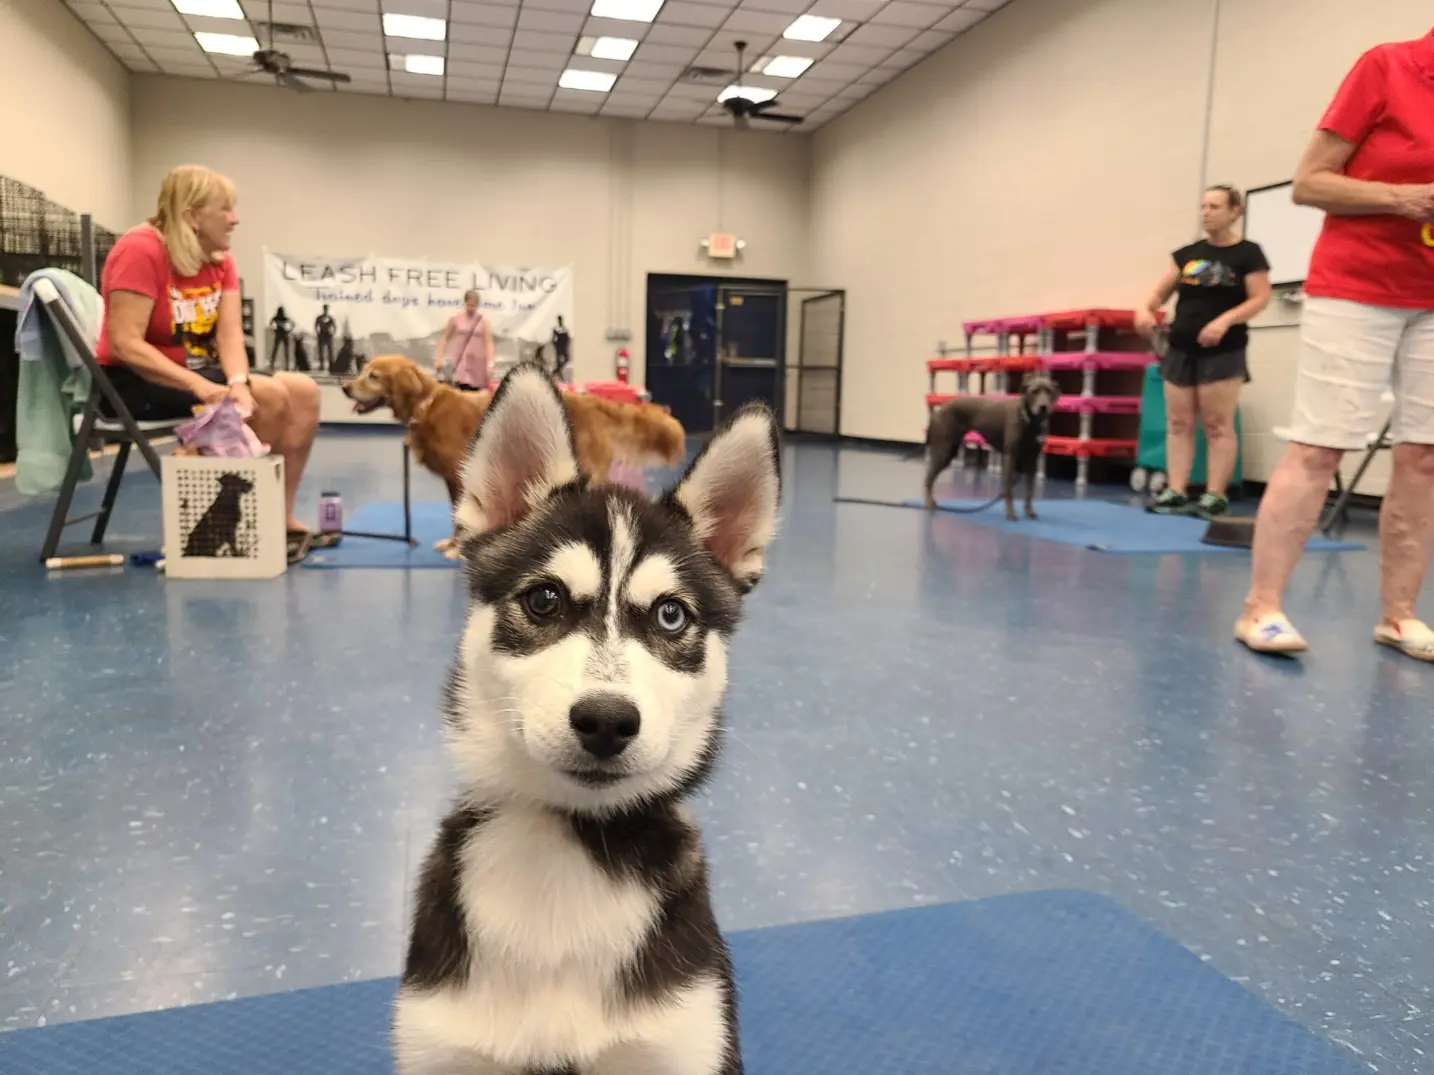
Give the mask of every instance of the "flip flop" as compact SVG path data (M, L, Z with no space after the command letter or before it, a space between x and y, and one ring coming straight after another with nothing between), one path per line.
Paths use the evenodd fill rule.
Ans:
M1264 654L1287 655L1303 652L1308 649L1308 644L1283 613L1270 613L1251 621L1238 621L1235 627L1234 637L1252 651Z
M288 530L286 534L287 542L287 560L290 565L300 563L308 554L311 549L313 534L306 530Z
M1399 621L1396 625L1381 623L1374 630L1374 640L1379 644L1391 647L1414 659L1434 662L1434 630L1419 620L1411 618Z

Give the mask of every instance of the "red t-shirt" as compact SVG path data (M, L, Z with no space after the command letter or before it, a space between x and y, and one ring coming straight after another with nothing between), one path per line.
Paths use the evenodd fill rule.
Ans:
M1398 184L1434 183L1434 34L1415 40L1380 45L1365 53L1346 77L1318 126L1357 146L1343 173L1352 178ZM1316 244L1305 289L1308 294L1384 306L1434 310L1434 226L1394 215L1341 216L1329 214Z
M145 336L146 341L178 365L198 368L218 360L216 331L221 293L239 290L238 275L232 257L226 254L222 262L206 263L195 276L178 276L170 261L167 247L159 231L144 223L121 235L106 260L101 283L107 317L100 335L96 356L102 365L120 365L110 348L107 315L109 294L116 290L135 292L154 299L154 307Z

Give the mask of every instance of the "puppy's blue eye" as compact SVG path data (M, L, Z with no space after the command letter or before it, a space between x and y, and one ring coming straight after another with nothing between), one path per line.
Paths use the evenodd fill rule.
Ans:
M678 600L670 598L658 603L655 610L656 623L660 630L670 634L680 633L687 625L689 621L689 615L684 605Z
M521 598L524 607L530 616L536 619L549 619L559 614L564 606L564 593L555 583L540 583L526 591Z

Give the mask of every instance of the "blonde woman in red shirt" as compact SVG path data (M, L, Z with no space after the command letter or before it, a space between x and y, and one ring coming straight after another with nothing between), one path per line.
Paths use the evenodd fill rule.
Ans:
M1381 615L1373 639L1417 659L1434 661L1434 631L1416 617L1415 608L1434 545L1434 34L1420 39L1380 45L1365 53L1344 79L1296 170L1294 199L1328 212L1306 279L1291 444L1270 479L1258 512L1253 551L1252 584L1234 635L1253 651L1290 654L1306 650L1307 644L1282 611L1282 594L1318 518L1332 478L1345 451L1363 448L1377 428L1382 392L1391 387L1396 401L1392 417L1393 469L1380 517L1382 570Z
M200 165L173 168L162 181L155 216L122 235L107 257L101 281L105 315L96 355L126 406L139 421L188 417L196 403L211 404L230 396L259 438L285 459L287 525L291 534L307 540L311 534L294 516L295 497L319 426L319 393L315 381L301 374L251 375L244 342L238 274L230 251L231 235L238 222L232 181Z

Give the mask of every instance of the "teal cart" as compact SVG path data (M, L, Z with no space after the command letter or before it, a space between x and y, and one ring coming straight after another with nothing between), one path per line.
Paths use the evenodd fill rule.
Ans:
M1152 363L1146 370L1142 392L1136 464L1130 479L1132 490L1158 494L1166 486L1166 411L1163 386L1158 363ZM1190 481L1192 485L1202 485L1206 482L1207 448L1203 431L1197 428L1195 457ZM1243 493L1243 470L1242 425L1240 411L1237 406L1235 421L1237 441L1240 445L1230 487L1230 494L1233 499Z

